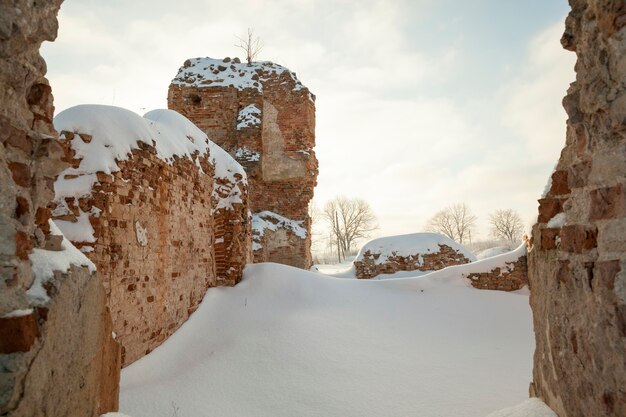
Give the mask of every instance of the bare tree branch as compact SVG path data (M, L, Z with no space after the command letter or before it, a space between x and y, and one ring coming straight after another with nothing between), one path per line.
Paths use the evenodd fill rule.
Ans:
M329 225L331 230L332 238L331 243L334 243L337 247L338 258L339 262L353 249L356 242L360 239L369 237L370 232L377 228L376 218L367 202L361 199L354 198L337 197L325 204L322 215Z
M521 218L517 212L511 209L504 210L497 210L488 216L491 227L491 234L494 238L499 239L507 240L512 242L520 240L524 229L523 223Z
M426 224L426 230L437 233L441 233L462 244L467 241L471 241L471 234L475 226L477 218L471 212L466 203L457 203L437 212Z
M245 52L248 65L250 65L257 57L263 47L259 37L254 37L254 31L252 28L248 28L247 32L247 36L243 38L238 36L236 36L240 43L233 45L241 49Z

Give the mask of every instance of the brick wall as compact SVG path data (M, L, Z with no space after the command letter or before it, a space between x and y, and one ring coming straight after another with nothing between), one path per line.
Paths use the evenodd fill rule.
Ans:
M472 286L479 289L510 291L518 290L528 284L527 260L527 256L522 256L515 261L505 262L504 267L497 267L485 272L470 273L466 276L470 281Z
M533 231L533 247L529 254L530 303L533 311L536 344L531 395L540 397L561 417L626 416L626 360L626 223L626 87L623 80L626 75L626 7L622 1L586 0L570 0L571 10L561 42L565 48L577 53L576 82L571 85L563 102L568 115L566 143L552 177L549 191L539 202L539 216Z
M251 67L226 58L222 61L198 59L187 61L169 88L168 97L168 106L189 118L214 141L226 150L244 166L249 179L250 209L255 213L270 211L295 221L302 221L309 226L307 207L312 198L317 176L317 161L313 150L315 143L315 107L312 94L287 69L270 63L256 63ZM268 261L284 263L304 268L310 267L310 232L301 243L293 239L292 244L283 246L284 236L276 234L277 243L271 243L274 233L270 233L265 239L264 249L255 251L254 262ZM241 124L240 112L252 104L257 110L258 123Z
M93 265L52 229L49 223L54 176L65 167L60 158L62 154L52 122L54 108L50 85L44 77L46 69L45 62L39 54L39 47L44 40L52 41L56 38L57 26L56 16L62 1L37 2L18 0L0 4L0 291L0 415L15 417L42 415L57 417L72 415L95 416L117 409L119 372L119 347L111 336L111 324L103 289L93 272ZM68 261L68 253L72 253L74 261Z
M117 170L110 174L100 171L93 173L85 168L85 162L95 151L81 149L85 143L97 145L102 138L78 132L62 131L64 158L72 168L63 172L56 181L58 189L53 213L55 222L96 265L105 288L117 338L122 346L122 364L127 365L147 354L174 333L198 306L208 288L219 285L233 285L241 280L244 265L250 260L250 230L245 173L227 172L238 164L215 145L194 153L166 158L159 153L159 142L152 142L152 138L138 140L128 155L116 160ZM67 118L87 130L96 125L87 110L76 107L59 114L61 126ZM123 125L127 116L140 126L145 120L122 109L106 106L90 109L99 113L112 112L111 125ZM75 185L91 179L93 183L86 192ZM181 137L173 141L206 140L206 136L200 132L203 138ZM224 157L231 160L233 167L224 166ZM172 114L164 113L155 118L167 118ZM133 137L130 127L123 134ZM81 150L77 157L75 149Z
M354 263L357 278L362 279L367 279L372 278L380 274L390 274L401 271L432 271L442 269L448 266L464 264L470 262L466 257L449 246L439 244L439 252L422 254L418 253L408 256L388 255L385 262L379 263L377 261L381 255L380 253L373 253L368 250L364 252L360 260L355 260Z

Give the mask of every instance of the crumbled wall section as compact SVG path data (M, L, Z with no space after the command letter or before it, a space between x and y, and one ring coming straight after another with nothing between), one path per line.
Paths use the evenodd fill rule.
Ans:
M213 193L213 200L214 207L219 207L219 195L227 196L233 187L238 187L242 202L234 203L229 208L216 208L213 214L214 222L214 246L215 268L217 281L216 285L232 286L240 282L243 276L243 270L246 264L252 262L251 241L252 236L249 215L249 199L246 186L242 182L234 184L217 177L215 185L219 191Z
M507 291L513 291L518 290L528 284L527 260L527 256L523 256L515 261L510 262L506 262L504 267L497 267L487 272L470 273L466 276L470 281L473 287L479 289Z
M60 159L62 153L52 122L54 108L50 86L44 77L46 66L38 51L43 40L53 41L56 37L58 11L62 0L39 2L18 0L0 4L0 189L0 331L0 415L25 417L39 415L58 417L71 415L94 416L117 409L119 374L119 347L111 336L110 319L102 286L87 265L88 261L72 248L62 246L62 238L51 233L49 203L54 197L53 187L54 177L64 166ZM42 275L40 259L62 259L70 250L74 250L74 260L61 269ZM39 251L40 258L29 260L34 251ZM32 295L36 287L40 289L36 298Z
M357 279L369 279L381 274L390 274L401 271L433 271L442 269L448 266L465 264L471 262L466 257L449 246L439 244L440 249L437 253L416 254L412 256L388 256L386 261L382 263L376 263L377 259L381 256L380 253L373 253L369 250L364 253L361 260L354 261Z
M120 170L109 175L99 172L90 194L81 198L69 197L65 199L65 209L55 208L55 221L78 222L81 213L90 213L88 219L94 231L92 241L72 241L96 264L107 294L115 332L122 347L122 362L124 366L147 354L178 329L198 306L208 288L217 285L213 246L215 239L211 200L214 167L203 157L198 157L203 173L191 159L180 158L170 165L157 157L155 148L142 142L138 142L139 149L132 150L132 158L117 162ZM75 136L86 138L90 136L73 132L62 132L66 160L77 168L81 159L76 159L72 147Z
M566 143L552 178L550 189L540 202L538 223L533 227L533 249L529 253L530 302L533 312L536 346L531 394L540 397L561 417L580 417L621 416L626 415L626 298L626 92L624 80L626 76L626 7L622 1L591 0L569 0L572 9L566 21L566 29L561 42L565 48L577 53L576 78L563 102L568 115Z
M213 60L208 58L197 58L186 62L170 86L168 97L168 106L189 118L215 142L230 153L245 169L248 176L250 199L250 210L254 213L269 211L295 221L302 221L310 230L310 222L307 211L308 205L313 196L318 171L316 158L313 150L315 143L315 109L314 98L288 69L269 62L255 63L250 66L240 63L238 59ZM306 268L311 266L310 233L301 240L285 231L280 233L270 232L264 239L263 246L255 245L254 262L270 261Z

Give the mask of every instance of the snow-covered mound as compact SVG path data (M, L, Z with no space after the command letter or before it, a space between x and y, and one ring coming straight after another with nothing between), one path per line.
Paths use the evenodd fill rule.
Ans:
M510 249L505 247L499 246L497 247L489 248L482 251L477 254L476 253L476 258L479 260L499 255L509 252L510 252Z
M381 254L375 261L376 265L386 263L391 256L409 257L411 256L438 253L441 249L440 245L444 245L448 246L471 261L475 261L476 257L466 248L446 236L435 233L416 233L402 235L385 237L374 239L366 243L360 250L354 261L359 261L363 260L365 253L369 251L372 254Z
M238 62L229 58L219 59L215 59L207 57L203 58L200 57L187 60L174 79L172 80L172 84L179 85L201 87L230 86L234 87L240 90L248 88L255 89L259 91L263 90L262 82L266 79L264 74L272 75L273 74L280 75L286 72L295 83L294 92L305 88L297 78L295 73L280 65L268 61L254 62L250 64Z
M156 156L167 163L171 163L177 158L190 158L201 168L196 155L207 156L215 167L215 177L225 179L232 184L247 181L244 169L225 151L208 139L207 135L186 118L173 110L161 109L150 111L142 117L131 111L119 107L103 105L79 105L63 111L54 118L54 126L59 131L65 131L90 135L91 139L87 141L77 136L71 139L71 147L75 152L76 158L82 160L77 168L70 167L62 172L55 184L55 199L58 204L64 204L65 197L80 197L89 194L96 180L96 172L102 172L108 174L121 170L116 162L126 160L132 155L131 151L139 148L139 143L143 142L156 148ZM241 201L238 187L233 187L228 197L218 199L225 206Z
M265 263L249 265L240 284L231 288L211 288L199 308L181 328L159 348L122 371L120 411L136 417L170 417L176 408L178 416L214 415L222 417L403 416L433 417L438 416L483 417L496 410L525 401L531 374L534 343L531 314L526 293L481 291L470 288L457 272L473 264L443 270L417 278L366 281L338 279L281 265Z

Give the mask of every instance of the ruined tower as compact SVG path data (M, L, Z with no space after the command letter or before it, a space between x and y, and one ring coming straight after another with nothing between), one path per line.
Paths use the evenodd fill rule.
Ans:
M318 165L313 148L315 144L315 98L290 70L270 62L242 63L237 59L194 58L186 61L169 87L168 106L190 119L216 143L227 151L245 168L249 183L250 206L252 214L254 262L271 261L307 269L311 264L311 241L308 208L316 184Z

